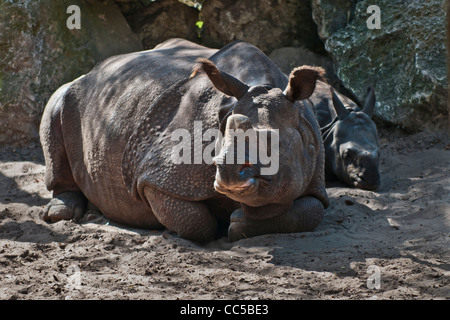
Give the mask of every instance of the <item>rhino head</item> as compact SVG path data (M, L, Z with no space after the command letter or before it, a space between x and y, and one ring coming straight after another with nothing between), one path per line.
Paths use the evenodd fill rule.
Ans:
M286 87L282 89L265 85L250 86L220 70L210 60L201 60L200 70L204 71L217 89L227 95L238 99L221 121L221 131L224 137L220 142L220 152L213 158L216 168L214 187L216 191L248 207L259 207L270 205L272 209L259 211L255 219L265 219L279 214L291 206L294 200L298 198L305 192L314 174L318 156L321 151L321 138L315 132L310 120L305 117L305 105L297 102L309 97L314 91L317 79L322 79L324 71L320 68L304 66L294 69L291 73ZM237 132L244 134L244 144L239 144Z
M330 89L334 108L338 117L333 127L331 144L326 148L327 156L327 171L332 172L341 180L352 186L363 189L370 190L374 190L378 188L380 184L380 175L378 166L379 156L379 149L377 129L375 124L371 118L375 104L375 95L373 87L369 87L363 110L356 108L352 110L345 107L331 87Z

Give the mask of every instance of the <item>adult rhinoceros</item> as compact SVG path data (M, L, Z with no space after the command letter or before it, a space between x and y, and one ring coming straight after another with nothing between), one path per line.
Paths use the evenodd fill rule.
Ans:
M311 67L302 67L293 70L289 78L257 48L244 42L234 42L217 51L179 39L172 39L151 50L112 57L97 65L91 72L59 88L50 99L45 109L40 128L40 134L46 162L46 187L53 192L53 198L45 208L44 219L52 222L64 219L78 219L83 213L88 199L110 220L130 226L142 228L166 228L182 237L196 241L208 241L216 237L218 221L231 221L228 232L230 240L267 233L298 232L314 229L319 223L328 204L324 183L324 150L318 124L313 112L303 101L313 93L317 79L322 77L323 70ZM220 161L237 150L230 147L230 130L251 128L257 133L278 130L279 169L275 174L265 175L261 172L265 166L259 162L249 163L248 159L242 164ZM215 128L223 133L221 153L213 154L215 163L173 163L173 150L180 144L173 136L173 132L195 132L194 123L201 123L203 130ZM212 141L202 141L200 147L203 152ZM197 75L192 76L192 70L196 66ZM198 140L191 143L193 149Z

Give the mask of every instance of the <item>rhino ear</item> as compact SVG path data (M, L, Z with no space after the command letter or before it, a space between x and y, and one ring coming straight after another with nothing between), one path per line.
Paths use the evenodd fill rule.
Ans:
M339 120L342 120L348 116L349 112L334 91L334 90L330 85L330 92L332 96L332 99L333 105Z
M199 72L205 72L215 87L220 91L228 96L232 96L239 100L248 90L250 88L244 83L230 75L225 72L220 71L213 62L207 59L201 58L198 61L198 66L194 70L190 77L191 78Z
M323 68L317 67L306 66L302 66L294 69L291 73L289 77L289 81L287 86L283 93L291 102L298 100L302 100L307 98L311 96L315 89L316 84L316 80L320 80L325 82L324 77L325 72Z
M373 113L375 105L376 100L374 88L371 86L369 86L367 90L367 93L364 106L363 109L363 111L371 117Z

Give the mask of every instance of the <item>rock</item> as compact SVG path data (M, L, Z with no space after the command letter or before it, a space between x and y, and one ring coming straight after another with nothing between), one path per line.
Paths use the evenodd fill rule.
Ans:
M150 49L170 38L183 38L192 41L199 41L196 23L199 19L199 11L176 0L165 0L151 3L146 7L139 10L135 10L130 14L125 15L133 31L139 35L142 40L143 45L145 49Z
M293 68L304 65L319 66L323 67L326 72L326 77L329 83L332 84L338 82L338 80L333 69L333 62L329 57L320 55L313 52L305 48L291 47L282 47L284 48L279 48L272 51L269 56L280 68L285 74L289 75Z
M450 0L446 0L446 10L447 22L446 26L447 36L446 40L447 56L447 79L450 79ZM448 121L449 125L447 129L450 134L450 99L447 99L449 113L448 117ZM450 81L447 81L448 85L448 89L447 92L450 92Z
M277 0L251 0L243 1L221 0L208 0L202 4L201 16L204 23L201 37L204 44L213 47L220 47L235 40L241 40L249 42L257 46L267 54L276 48L288 46L304 46L316 52L323 51L323 44L318 37L316 28L311 15L311 5L309 0Z
M381 29L368 29L366 22L371 15L367 13L368 6L373 4L373 1L362 0L356 4L355 18L350 24L331 35L326 42L326 49L334 60L336 72L343 84L357 96L361 98L365 95L367 86L373 83L377 94L376 116L380 119L409 131L417 131L430 126L435 127L437 120L445 120L447 113L447 84L445 34L445 13L443 0L432 0L428 1L414 0L406 2L398 0L380 0L376 2L381 10Z
M355 8L357 0L312 0L312 14L314 22L316 23L319 37L324 41L335 32L343 28L353 20Z
M99 61L116 54L140 50L142 46L138 38L130 29L120 11L113 6L108 6L93 0L64 0L16 1L0 0L0 70L0 145L9 144L18 144L37 139L41 114L51 94L61 85L87 72ZM66 22L72 13L67 14L67 8L71 5L79 5L81 13L81 29L67 29Z
M357 97L354 96L352 92L348 91L343 85L335 73L333 63L330 57L315 53L305 48L289 47L283 47L272 51L269 56L280 68L285 74L289 75L293 68L304 65L320 66L324 68L326 72L325 80L339 92L354 100L356 104L361 104Z

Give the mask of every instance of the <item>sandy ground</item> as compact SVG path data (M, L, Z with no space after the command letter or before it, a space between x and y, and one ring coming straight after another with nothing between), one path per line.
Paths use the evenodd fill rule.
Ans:
M42 208L52 196L45 188L43 180L44 164L40 148L38 144L19 149L9 148L0 150L0 299L277 299L450 299L450 141L446 133L434 134L423 133L407 136L392 132L380 134L382 182L380 189L375 192L359 190L336 185L328 188L331 204L322 223L315 232L265 235L229 243L225 237L203 246L176 237L167 232L131 229L119 226L98 215L88 215L80 225L69 220L47 225L41 218Z

